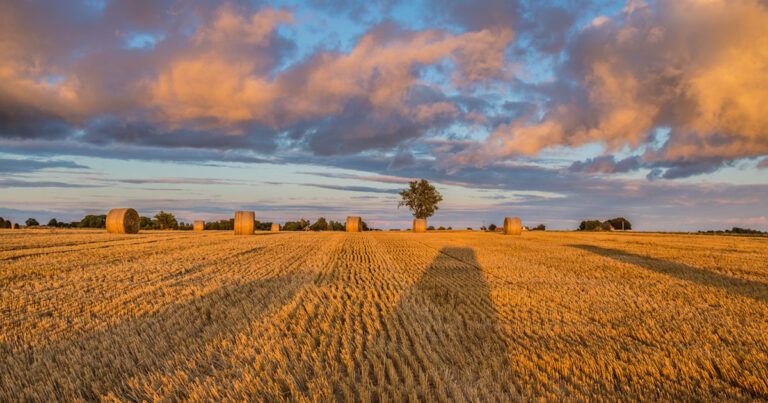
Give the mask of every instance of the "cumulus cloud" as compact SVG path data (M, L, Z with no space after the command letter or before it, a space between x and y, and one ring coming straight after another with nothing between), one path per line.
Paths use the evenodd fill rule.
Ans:
M768 154L768 115L762 112L762 106L768 102L768 74L768 43L763 38L768 19L768 7L756 0L681 0L657 0L653 6L636 0L628 2L621 14L584 28L567 47L568 60L561 68L562 83L559 91L538 120L536 114L524 116L496 128L486 141L457 158L458 162L476 162L491 158L508 158L520 155L535 155L545 149L561 147L574 147L596 142L603 143L609 152L625 148L640 149L652 143L654 129L670 128L668 141L657 149L648 146L642 160L719 166L722 161ZM690 172L707 171L697 168Z
M456 86L467 86L501 77L505 68L503 51L513 38L510 30L486 30L455 35L438 31L403 31L385 23L371 30L361 38L349 53L319 52L308 60L285 71L271 79L250 62L242 60L238 54L216 54L214 58L204 52L173 63L169 70L162 72L150 86L153 104L171 120L180 120L212 118L222 123L256 121L278 128L306 120L332 117L363 104L381 121L393 114L416 124L432 122L438 115L449 114L456 118L458 111L450 104L424 104L412 109L408 102L408 92L417 83L419 70L425 66L450 60L457 66L450 78Z
M329 155L395 146L402 141L444 128L455 121L483 119L477 110L482 101L469 95L443 95L444 89L466 93L504 81L509 75L505 52L514 39L512 28L498 24L460 32L436 29L408 30L388 21L368 29L347 52L322 48L295 62L282 64L296 46L278 29L296 24L292 11L227 2L215 8L205 1L179 4L172 2L142 3L129 10L114 1L98 7L79 2L71 9L34 3L4 4L0 10L5 24L0 32L6 40L0 46L0 136L9 139L69 138L96 144L121 143L167 147L211 147L223 149L245 148L262 153L274 152L282 134L287 145ZM431 89L431 96L425 96L423 74L440 71L446 86ZM152 46L127 46L138 37Z

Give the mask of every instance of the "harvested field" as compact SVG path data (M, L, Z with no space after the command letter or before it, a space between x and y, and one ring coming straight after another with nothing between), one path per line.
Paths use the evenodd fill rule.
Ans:
M129 236L79 230L0 230L0 401L70 399L107 400L297 400L470 400L591 399L599 395L614 400L768 400L768 242L767 238L654 234L527 232L517 237L475 232L257 233L252 236L234 236L231 231L179 232L144 232Z

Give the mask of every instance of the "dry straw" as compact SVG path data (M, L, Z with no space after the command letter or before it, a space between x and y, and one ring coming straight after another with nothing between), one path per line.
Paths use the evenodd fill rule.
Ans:
M520 235L522 231L521 220L519 217L505 217L504 224L504 235Z
M348 216L346 222L346 232L361 232L362 230L362 222L361 217L357 216Z
M426 232L427 224L427 220L425 219L414 219L413 222L413 232Z
M198 220L194 221L194 228L193 226L194 231L204 231L205 223L203 220Z
M134 234L138 233L140 220L137 211L131 208L124 208L120 209L114 209L109 212L106 219L106 228L109 233L122 234Z
M235 214L234 231L235 235L252 235L254 231L255 212L251 211L236 211Z
M271 232L279 232L280 230L280 225L277 223L272 223L271 228Z

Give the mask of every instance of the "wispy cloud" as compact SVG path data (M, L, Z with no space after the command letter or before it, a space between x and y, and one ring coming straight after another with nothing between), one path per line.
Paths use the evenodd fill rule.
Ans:
M22 173L38 171L51 168L59 168L80 169L87 170L89 167L71 161L61 160L49 160L27 159L6 159L0 158L0 173ZM88 171L72 171L70 172L83 173Z
M216 185L221 185L234 184L234 181L214 179L192 178L147 178L127 179L110 179L109 181L132 184L193 184Z
M306 186L332 190L347 191L355 192L376 193L396 194L400 191L397 189L383 189L371 187L361 186L351 186L337 185L319 184L303 183L302 186Z
M383 175L370 176L339 173L313 172L296 172L300 174L312 175L330 178L345 179L350 179L368 181L386 183L404 184L417 179L411 178L405 178L393 176Z
M97 185L89 185L77 183L73 183L50 181L29 181L6 179L4 180L0 180L0 188L58 188L79 188L100 187Z

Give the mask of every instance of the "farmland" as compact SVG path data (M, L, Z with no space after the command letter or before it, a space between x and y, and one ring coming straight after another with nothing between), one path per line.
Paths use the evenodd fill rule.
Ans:
M236 237L230 232L144 232L130 236L83 230L1 230L0 235L0 401L64 399L113 400L195 399L278 400L472 400L589 399L599 395L614 400L735 400L768 399L768 242L766 238L663 234L532 232L511 236L474 232L261 233Z

